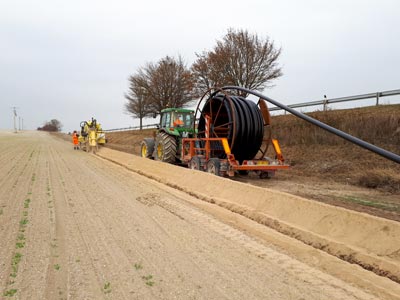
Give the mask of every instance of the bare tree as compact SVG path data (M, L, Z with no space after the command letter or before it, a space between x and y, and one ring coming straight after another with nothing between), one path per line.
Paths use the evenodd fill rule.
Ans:
M177 59L167 56L156 63L149 63L139 69L136 75L132 76L135 80L134 91L135 98L131 95L125 95L129 102L128 96L134 99L138 98L135 89L138 89L143 94L144 112L160 113L163 108L170 107L183 107L187 105L193 100L193 96L192 92L193 88L193 78L190 71L186 66L183 60L180 56Z
M271 82L283 75L278 63L278 59L281 53L281 49L275 48L274 43L267 37L264 39L259 38L256 34L251 34L246 30L237 30L229 29L228 32L221 41L217 41L217 44L212 51L207 51L197 55L197 59L192 66L192 72L196 79L195 89L198 94L214 86L235 85L260 91L267 87L271 87Z
M212 52L204 52L201 54L196 54L197 58L196 62L191 66L192 73L195 79L194 93L198 96L200 96L206 91L213 87L221 86L225 85L226 80L222 73L220 73L222 68L218 65L223 59L217 59L216 54Z
M128 78L129 84L128 93L125 94L125 98L129 101L125 105L126 111L131 114L135 117L139 118L140 122L140 130L142 130L142 122L145 117L151 114L152 110L149 106L148 97L146 97L146 90L143 86L143 78L139 75L133 75Z

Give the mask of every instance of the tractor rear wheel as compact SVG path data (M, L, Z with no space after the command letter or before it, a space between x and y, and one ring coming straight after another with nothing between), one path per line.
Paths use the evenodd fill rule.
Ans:
M177 150L177 146L175 137L173 136L168 135L167 133L162 132L157 135L155 145L155 158L156 160L165 162L170 163L175 163Z
M217 158L210 158L207 164L207 172L215 175L220 176L220 160Z
M154 151L155 143L154 139L148 138L146 138L142 141L141 146L141 157L146 158L151 158L154 156L152 155Z

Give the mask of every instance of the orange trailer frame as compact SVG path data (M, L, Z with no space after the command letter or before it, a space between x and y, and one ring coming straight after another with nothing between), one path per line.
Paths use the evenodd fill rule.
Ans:
M284 163L284 159L277 139L263 140L267 143L271 142L276 155L276 160L259 159L245 160L240 164L231 152L227 138L210 138L209 132L210 124L210 117L206 115L205 138L183 138L181 147L181 162L190 166L193 157L198 157L203 162L200 166L204 169L210 159L213 158L212 153L217 149L213 149L212 142L219 142L221 145L225 154L226 158L219 160L222 166L223 164L222 172L230 176L234 176L235 171L256 171L261 173L260 176L264 173L271 174L275 173L276 170L281 169L287 169L291 167Z

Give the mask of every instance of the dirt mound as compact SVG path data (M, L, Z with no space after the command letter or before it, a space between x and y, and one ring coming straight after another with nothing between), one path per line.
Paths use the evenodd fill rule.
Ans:
M379 218L356 212L319 203L291 195L236 182L209 174L154 161L107 149L101 149L100 156L126 167L131 170L183 191L200 199L213 203L249 218L299 240L305 243L342 259L359 265L378 274L389 278L400 283L400 223Z

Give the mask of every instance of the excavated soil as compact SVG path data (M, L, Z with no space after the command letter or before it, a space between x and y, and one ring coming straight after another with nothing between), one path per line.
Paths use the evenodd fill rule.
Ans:
M237 174L232 180L288 193L328 204L346 208L393 220L400 221L400 174L398 164L384 159L379 156L357 146L342 142L338 143L337 139L330 137L326 134L320 133L327 141L322 144L301 144L302 137L308 137L305 130L296 129L290 138L283 139L281 143L283 154L291 166L290 170L280 171L270 180L260 180L254 173L247 176ZM141 131L111 132L107 133L108 142L105 147L136 155L140 155L140 145L143 138L150 137L154 134L154 130L149 129ZM287 132L294 131L287 128L297 128L299 124L293 124L294 120L290 119L290 115L278 117L288 119L287 124L281 120L276 135L285 137L284 128ZM392 139L390 132L382 132L390 143L377 145L399 154L400 139ZM339 115L342 121L352 116L353 111L349 110L347 116L344 111ZM380 118L384 119L387 107L379 107ZM293 140L298 141L298 144L291 144Z
M1 297L19 299L400 299L400 286L398 282L400 266L400 225L396 222L315 202L299 197L141 158L130 154L104 148L96 155L74 150L72 144L42 132L27 132L20 134L0 132L0 240L0 277Z

